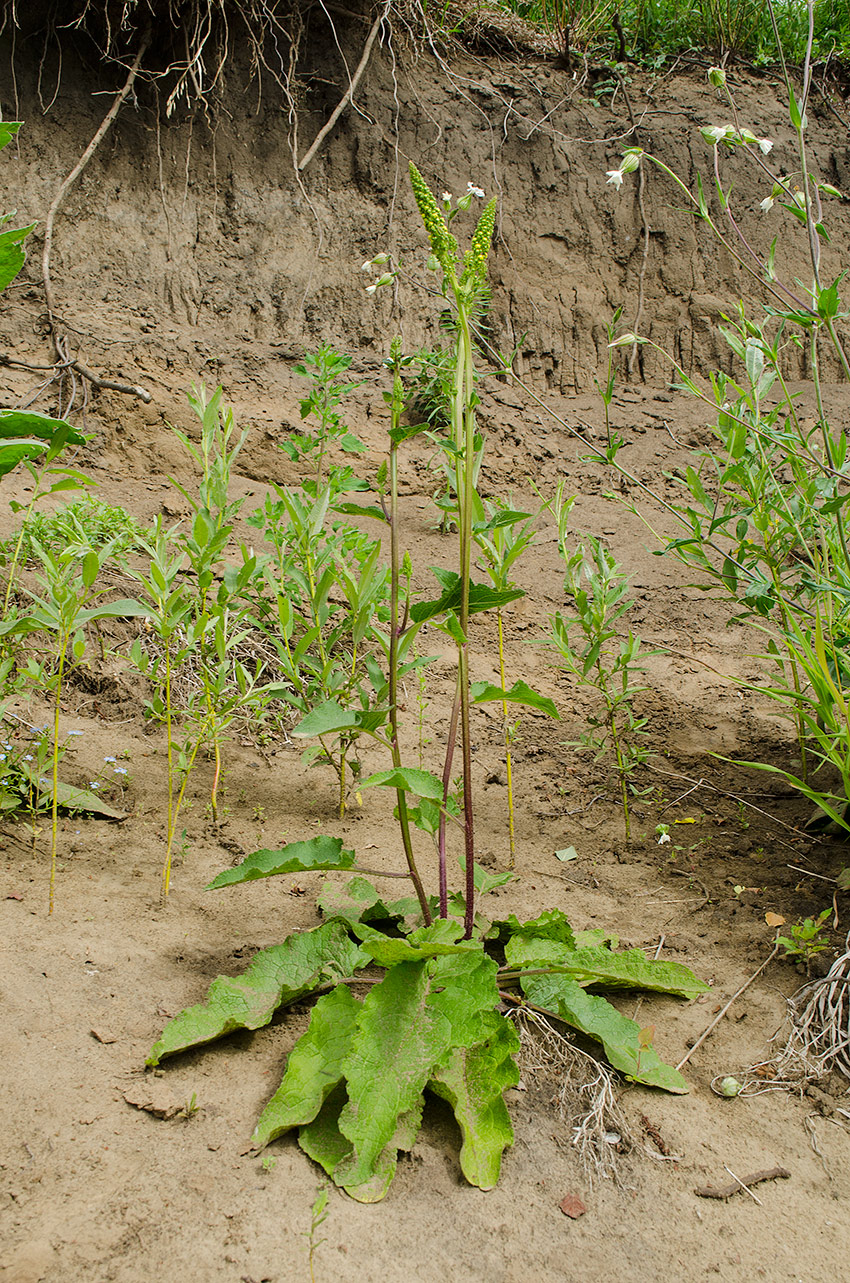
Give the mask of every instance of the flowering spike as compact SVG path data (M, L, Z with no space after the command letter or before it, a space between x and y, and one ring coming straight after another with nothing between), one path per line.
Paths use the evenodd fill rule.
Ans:
M434 196L412 160L409 165L410 180L414 196L434 254L446 274L455 270L457 250L457 242L448 230L444 213L440 209Z
M486 265L494 230L497 202L495 196L486 205L479 219L464 261L464 280L471 280L477 284L483 284L485 279Z

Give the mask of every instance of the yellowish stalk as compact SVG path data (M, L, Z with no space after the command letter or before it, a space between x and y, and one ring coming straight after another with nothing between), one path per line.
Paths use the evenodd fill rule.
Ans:
M51 857L49 881L49 901L48 914L52 915L54 908L55 878L57 858L58 836L58 772L59 750L59 725L62 684L68 637L63 633L60 648L54 712L52 767L51 851Z

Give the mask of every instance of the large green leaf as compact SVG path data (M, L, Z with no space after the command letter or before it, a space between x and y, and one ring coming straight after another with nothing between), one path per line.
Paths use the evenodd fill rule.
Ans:
M67 434L67 442L71 444L84 444L86 437L66 421L30 411L5 410L0 412L0 438L9 438L23 436L35 437L49 442L60 432Z
M469 954L481 948L478 942L462 940L463 924L450 919L438 919L431 926L419 928L405 938L390 937L361 923L353 927L361 940L362 949L380 966L392 967L398 963L404 963L458 954L467 955L467 968Z
M401 1116L413 1109L435 1068L445 1061L451 1046L451 1025L444 1015L431 1005L432 975L429 961L398 963L366 996L359 1014L352 1049L344 1067L349 1099L339 1116L339 1128L352 1144L352 1154L335 1170L334 1179L345 1187L358 1186L371 1179L384 1150L392 1141Z
M317 1116L326 1098L343 1079L342 1065L350 1050L359 1004L346 985L339 985L335 989L319 998L313 1009L308 1028L291 1050L280 1086L263 1111L252 1136L253 1145L259 1150L291 1128L310 1122Z
M322 835L312 839L291 843L279 850L261 850L254 852L238 865L217 875L206 889L214 889L281 874L351 869L356 860L355 852L343 848L341 839Z
M443 795L443 787L441 781L430 772L413 768L395 768L374 773L360 783L361 788L378 786L401 789L421 797L442 801Z
M391 901L385 900L371 883L363 877L354 877L343 888L327 882L317 899L317 907L326 918L339 917L354 927L358 924L389 920L396 923L399 930L407 934L423 925L421 906L416 896L405 896ZM435 918L438 911L438 901L436 896L430 896L429 903Z
M35 222L24 227L0 231L0 290L4 290L15 278L21 270L26 259L26 255L22 246L25 239L35 227Z
M464 1175L471 1184L485 1190L495 1187L499 1177L502 1153L513 1141L513 1130L502 1092L518 1083L520 1073L513 1056L519 1049L519 1039L513 1024L497 1013L489 1013L484 1022L487 1037L473 1047L453 1048L448 1060L431 1078L427 1086L451 1105L463 1137L460 1160Z
M16 121L0 121L0 150L6 147L13 137L17 134L21 127L22 122Z
M412 1108L400 1116L391 1140L377 1158L372 1175L365 1182L345 1184L345 1161L350 1159L353 1152L352 1144L339 1130L339 1116L347 1101L344 1087L340 1086L329 1097L317 1118L300 1130L299 1145L315 1161L355 1200L364 1203L378 1202L385 1196L396 1170L398 1153L412 1149L420 1128L424 1101L421 1095Z
M236 978L219 976L211 985L205 1002L186 1009L169 1023L152 1049L145 1064L155 1067L163 1057L212 1041L237 1029L256 1029L268 1024L277 1008L291 1003L312 990L348 977L369 960L351 940L343 923L330 921L308 932L292 935L282 943L259 953L243 975Z
M521 983L528 1000L536 1006L553 1013L566 1023L601 1043L607 1058L612 1065L633 1080L677 1094L685 1094L689 1087L677 1070L662 1061L653 1047L642 1040L642 1031L636 1022L623 1016L604 998L589 994L571 977L563 975L523 976Z
M691 999L707 991L708 987L685 966L673 962L648 960L640 948L616 953L604 947L571 949L555 940L543 939L520 933L510 938L505 949L507 965L524 969L550 968L569 974L581 987L632 988L672 994Z
M525 940L530 938L555 941L570 951L575 948L575 936L569 921L564 913L556 908L542 912L536 919L520 923L515 914L505 919L496 919L492 925L498 929L499 938L504 941L506 937L515 935L520 936ZM518 945L514 947L518 950L523 946Z
M317 908L325 918L338 917L351 924L376 920L385 920L393 917L388 903L374 885L365 877L358 876L351 878L343 887L329 882L324 885L317 899Z
M508 690L487 682L473 683L471 687L472 702L476 704L499 701L527 706L542 712L555 719L559 719L560 715L553 700L536 692L523 681L517 680Z

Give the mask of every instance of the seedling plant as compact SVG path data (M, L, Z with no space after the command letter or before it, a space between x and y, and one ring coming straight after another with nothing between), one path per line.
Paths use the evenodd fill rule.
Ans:
M349 882L325 887L318 902L325 921L257 954L244 976L216 979L205 1000L170 1021L148 1056L149 1065L238 1029L264 1027L279 1008L318 992L308 1028L289 1056L281 1084L260 1116L252 1140L258 1151L289 1130L297 1129L301 1147L356 1199L370 1203L385 1196L400 1154L412 1148L420 1127L426 1090L449 1101L462 1134L460 1163L468 1181L486 1190L494 1185L513 1133L503 1093L518 1081L518 1034L509 1012L530 1005L600 1041L610 1062L634 1080L675 1092L688 1090L680 1074L662 1061L653 1045L653 1032L620 1015L595 989L629 987L693 997L706 987L680 964L648 960L640 950L614 951L597 932L576 933L558 909L530 921L483 912L482 899L513 876L487 873L475 860L471 718L475 702L529 699L528 687L473 689L468 675L473 615L515 601L521 590L472 581L475 521L487 517L474 485L476 457L483 446L475 423L476 383L469 323L470 309L484 285L496 203L487 204L463 255L451 226L473 195L439 205L414 165L410 180L445 297L458 319L452 422L442 447L452 466L453 522L457 532L457 568L435 567L438 597L411 601L399 530L398 458L406 441L421 429L402 424L404 356L397 341L390 352L389 455L376 480L378 519L385 524L390 546L390 606L386 630L377 629L378 647L369 670L374 694L368 707L345 707L331 699L315 707L294 730L302 736L356 731L385 748L390 765L361 781L360 788L389 788L394 795L404 867L385 874L409 882L413 895L384 896L341 838L321 835L274 850L258 850L209 884L213 890L279 874L345 871ZM414 639L426 621L456 643L456 692L442 774L405 766L400 720L399 678L423 660L414 656ZM450 888L446 819L456 740L460 751L462 810L458 816L462 888ZM428 877L416 841L417 822L431 832L438 816L437 866Z

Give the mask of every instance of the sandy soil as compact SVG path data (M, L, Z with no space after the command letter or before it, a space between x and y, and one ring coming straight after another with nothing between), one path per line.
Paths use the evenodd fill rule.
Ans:
M399 855L391 814L373 794L339 822L329 775L302 767L299 749L281 736L263 743L248 726L226 744L225 817L217 827L207 814L211 764L200 765L185 816L186 840L166 908L158 897L165 827L164 737L143 718L143 687L121 654L129 630L114 630L105 660L92 654L68 690L62 729L79 731L63 767L73 783L110 778L112 756L130 772L108 795L128 813L122 823L64 817L55 914L47 918L47 834L10 819L0 830L0 990L3 996L0 1275L4 1283L135 1283L143 1278L280 1283L310 1277L307 1233L321 1174L291 1142L276 1142L261 1160L245 1150L252 1127L307 1016L297 1007L255 1034L239 1034L145 1075L144 1058L167 1018L202 997L214 976L240 972L255 952L314 922L319 877L283 878L212 894L201 890L211 877L253 849L328 831L390 868ZM771 950L766 910L794 921L827 905L845 850L801 835L808 808L788 791L713 754L792 763L792 734L764 700L728 679L759 674L755 637L728 625L726 606L701 592L673 559L658 557L651 533L612 490L613 477L587 458L586 446L511 386L488 379L480 416L489 442L481 489L534 504L531 482L548 498L561 476L577 498L572 527L602 536L630 573L635 604L628 623L654 649L640 708L649 718L651 748L631 845L626 844L610 771L571 750L589 706L536 641L565 596L551 519L539 518L539 538L517 573L528 595L508 612L508 668L557 700L561 722L525 715L515 757L518 810L517 879L499 895L521 917L558 905L578 927L606 926L628 944L687 964L713 988L694 1004L644 998L640 1018L656 1025L656 1047L673 1064ZM690 1095L678 1099L622 1083L624 1130L613 1180L584 1168L556 1106L557 1080L529 1065L509 1099L517 1135L497 1189L486 1195L463 1184L454 1121L440 1102L429 1103L421 1136L381 1206L362 1207L333 1190L313 1263L316 1280L583 1281L653 1278L830 1283L847 1273L850 1154L845 1081L828 1081L801 1098L782 1091L723 1101L709 1089L712 1079L764 1060L790 995L804 980L793 963L774 961L687 1064ZM151 197L125 186L131 162L119 146L109 214L87 252L105 278L88 291L79 286L79 252L97 210L70 220L65 255L69 307L102 357L116 316L120 369L153 380L151 406L105 392L85 409L95 437L76 459L99 482L98 496L144 519L184 517L187 505L168 478L192 484L191 468L166 423L191 424L182 393L194 373L223 380L239 422L251 428L234 491L258 506L269 482L296 479L273 442L282 425L297 422L299 382L290 367L306 336L267 317L236 343L243 317L215 316L208 279L216 237L199 244L193 278L203 316L155 294L169 279L154 253L149 280L135 258L139 211ZM620 385L612 411L632 472L655 487L707 440L703 411L658 378ZM340 323L364 385L351 399L348 422L371 448L363 472L378 466L383 431L382 332L350 294L341 297ZM497 868L507 861L506 808L497 718L482 716L476 728L480 860ZM414 445L406 457L405 532L420 587L450 552L435 527L427 449ZM599 400L555 374L552 354L530 340L524 364L557 412L597 442L603 433ZM5 349L39 360L37 273L30 273L2 319ZM435 764L452 686L447 661L428 676L426 764ZM694 1190L779 1165L791 1175L722 1202L699 1197ZM475 625L473 678L495 677L494 631L489 622ZM504 317L506 276L515 299L523 276L512 240L498 267L494 307ZM684 299L653 269L650 296L680 298L684 319L651 319L684 332L695 289ZM197 1106L167 1119L126 1102L145 1083L163 1109ZM129 225L125 280L116 295L116 227ZM590 248L582 245L590 294L609 288ZM10 371L8 404L28 394L34 375ZM47 710L34 699L14 710L30 725L44 723ZM246 253L252 230L237 236L250 284L263 268ZM583 1199L588 1213L573 1221L558 1206L570 1193ZM667 102L698 100L703 90L677 81ZM846 387L831 388L835 419L850 416ZM550 265L528 260L538 298ZM23 480L8 478L3 499L25 497ZM553 853L572 843L579 858L562 865ZM673 842L658 846L657 824L669 824ZM572 364L589 384L585 348ZM544 209L550 180L537 172ZM711 360L711 342L694 359Z

